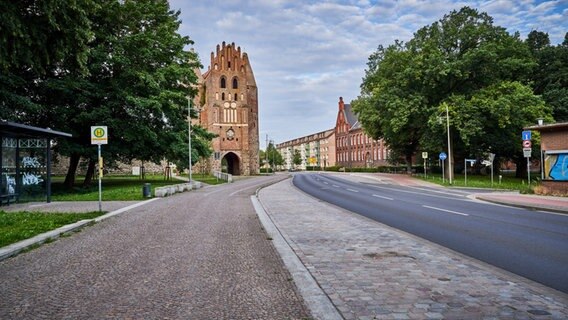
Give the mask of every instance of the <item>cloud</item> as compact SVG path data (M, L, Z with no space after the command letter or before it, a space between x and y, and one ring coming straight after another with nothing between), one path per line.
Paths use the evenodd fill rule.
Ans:
M331 128L336 121L338 96L343 96L347 103L357 97L368 57L381 44L386 46L393 43L395 39L408 41L417 30L440 19L452 10L457 10L466 5L487 13L494 18L494 24L505 27L511 33L518 31L525 37L532 29L548 32L553 43L561 43L568 28L568 0L545 1L537 0L485 0L463 1L441 0L330 0L326 1L260 0L222 0L204 1L170 0L171 9L181 9L182 24L180 32L195 41L194 49L199 53L205 69L209 64L209 55L221 41L233 42L249 55L259 88L260 126L261 133L269 133L272 139L279 142Z

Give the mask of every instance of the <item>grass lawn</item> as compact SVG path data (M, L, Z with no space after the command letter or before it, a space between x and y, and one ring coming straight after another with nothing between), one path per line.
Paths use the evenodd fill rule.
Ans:
M104 214L100 212L76 213L51 213L29 212L10 212L0 211L0 247L1 247L24 240L45 232L53 230L62 226L86 219L92 219Z
M150 183L152 188L176 184L185 182L174 178L169 180L165 180L163 175L151 175L147 174L144 181L137 176L126 175L122 176L108 175L103 177L102 182L102 201L137 200L144 200L142 193L142 188L145 183ZM88 187L83 187L82 184L84 177L80 176L76 178L76 185L73 189L68 189L63 186L64 177L60 176L52 177L52 201L98 201L98 179L93 180L92 185ZM222 180L219 180L213 176L207 175L196 174L192 176L194 180L209 184L219 184L226 182Z
M157 187L176 184L184 182L176 179L167 180L161 175L146 175L146 179L143 180L136 176L118 176L108 175L102 178L102 201L129 200L144 200L142 193L142 188L145 183L150 183L152 190ZM98 201L98 180L93 180L92 185L88 187L81 186L84 177L77 177L76 185L73 189L68 189L63 186L64 177L54 177L52 184L52 201Z
M202 182L206 184L213 185L222 184L227 182L225 181L217 178L211 175L193 174L192 172L192 178L193 180ZM180 175L187 178L189 174L184 174Z
M525 192L529 191L530 189L527 184L526 180L509 175L502 175L501 182L499 179L499 175L494 175L493 182L493 186L491 183L491 176L467 174L467 185L463 174L459 175L455 174L452 186L461 187L483 188L487 188L511 190L519 190ZM417 174L416 177L426 181L446 186L450 186L447 176L444 183L442 180L442 174L428 174L427 178L421 174ZM532 186L537 185L533 180Z

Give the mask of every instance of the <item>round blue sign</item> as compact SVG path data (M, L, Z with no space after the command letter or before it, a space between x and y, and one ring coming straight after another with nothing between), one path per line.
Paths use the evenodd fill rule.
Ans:
M445 152L441 152L439 155L439 159L441 160L445 160L447 158L447 154Z

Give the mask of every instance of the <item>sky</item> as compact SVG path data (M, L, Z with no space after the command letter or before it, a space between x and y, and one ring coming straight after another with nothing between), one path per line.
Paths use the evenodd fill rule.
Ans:
M467 5L493 17L495 25L503 27L511 34L518 31L524 40L530 31L535 30L548 33L552 44L561 43L568 28L568 0L517 0L464 1L456 0L348 0L338 1L242 0L169 0L171 10L181 10L180 19L182 23L179 32L194 41L193 49L198 53L205 72L210 64L210 53L215 50L217 44L233 42L247 53L254 72L259 94L259 129L261 150L265 148L266 135L277 144L289 140L326 130L334 127L338 111L338 102L340 95L347 104L357 98L369 55L375 51L379 45L388 46L396 40L409 41L418 29L431 24L450 12Z

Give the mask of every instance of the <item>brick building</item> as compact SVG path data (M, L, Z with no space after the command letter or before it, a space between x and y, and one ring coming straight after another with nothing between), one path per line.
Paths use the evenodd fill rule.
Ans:
M317 166L323 168L334 166L336 162L335 147L335 131L334 128L306 136L287 141L276 145L276 148L282 156L284 161L284 169L288 170L293 169L300 169L304 170L309 166ZM293 157L297 149L300 153L302 162L297 168L293 163Z
M212 142L213 156L205 162L210 171L224 171L234 175L251 175L259 173L258 97L257 85L247 53L241 52L241 47L236 47L234 43L228 44L223 42L221 46L217 45L216 52L211 52L211 63L206 72L202 74L198 69L199 94L194 101L200 111L200 115L197 123L209 131L218 135Z
M301 169L305 170L307 166L313 165L322 167L339 166L349 168L365 168L376 167L382 165L387 165L388 149L382 140L374 140L365 134L359 122L357 117L353 112L350 104L344 104L342 97L339 97L339 108L335 127L324 131L287 141L276 145L277 150L282 154L285 164L285 169L290 169L295 168L293 164L293 157L295 150L299 150L302 158L302 164L296 169ZM310 160L315 161L310 164Z
M363 130L358 119L357 115L353 112L350 104L345 104L340 96L338 105L339 107L335 128L336 152L336 165L348 168L369 168L387 164L388 154L388 149L382 140L375 140L368 136Z
M568 122L552 124L532 126L524 129L540 132L541 138L541 148L544 167L542 185L547 192L564 194L568 195Z

